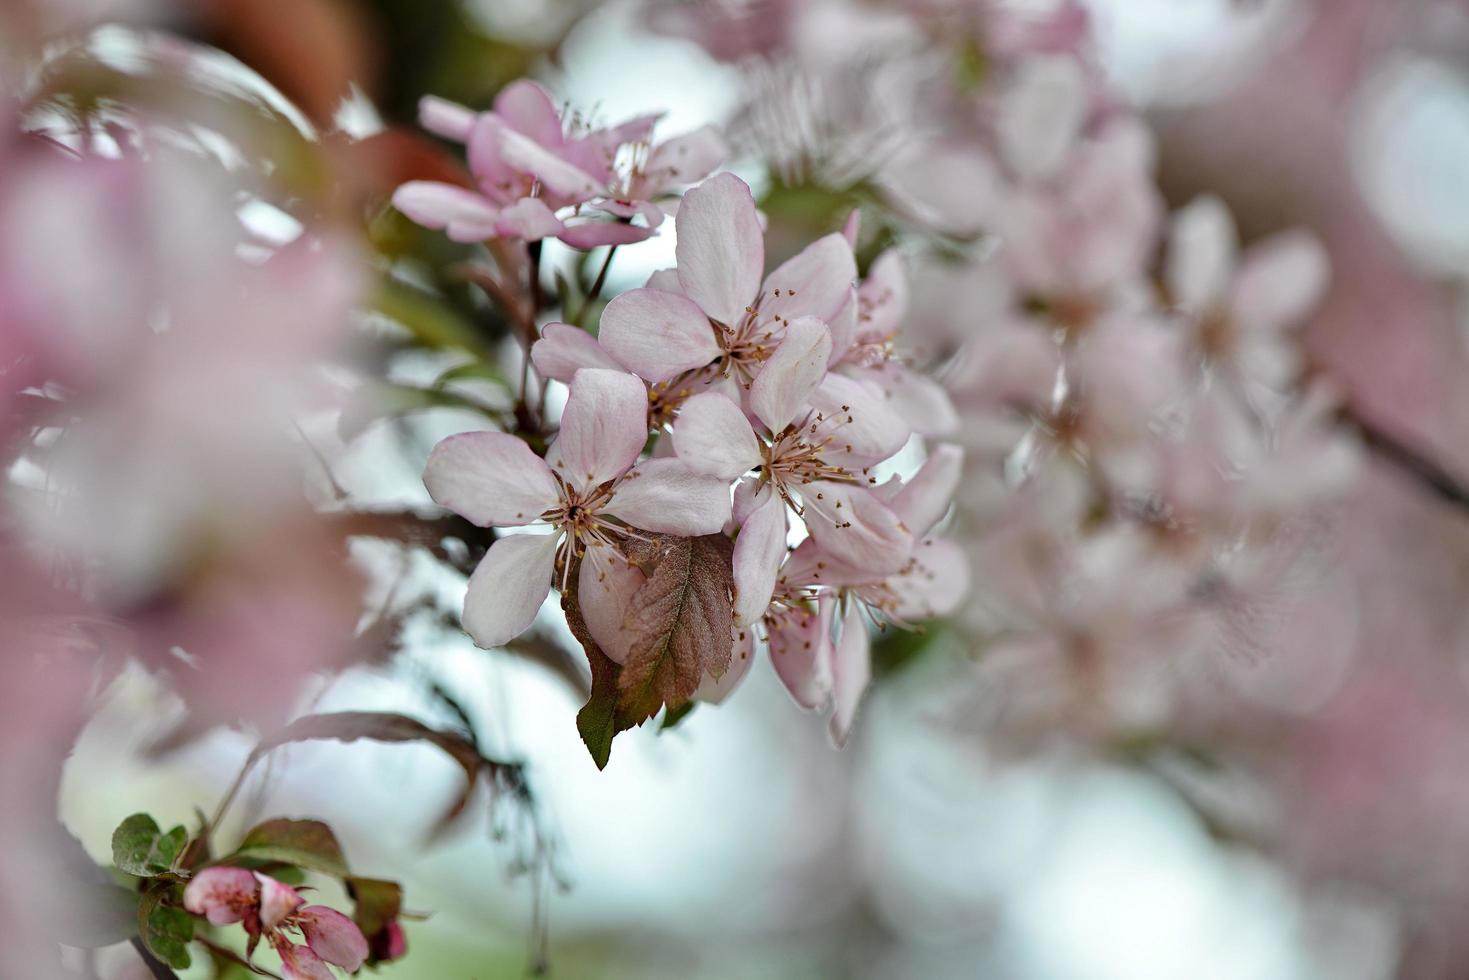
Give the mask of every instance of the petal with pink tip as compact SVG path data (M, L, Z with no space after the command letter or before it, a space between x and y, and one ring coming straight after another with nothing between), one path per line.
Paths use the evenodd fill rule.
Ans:
M870 641L866 624L857 606L853 605L844 616L840 629L840 636L833 649L832 662L833 712L829 722L829 734L833 743L839 748L845 744L862 697L871 679Z
M705 391L690 398L681 407L672 432L673 445L680 459L695 473L733 481L760 464L762 459L754 432L740 407L722 394Z
M655 227L636 225L620 221L587 219L578 223L563 226L557 237L566 244L581 250L588 250L602 246L632 244L646 240L655 234Z
M812 483L801 488L806 527L821 548L840 561L875 572L896 572L906 563L913 546L913 537L890 508L865 489L851 485L823 481Z
M947 389L932 378L913 370L899 361L889 361L870 372L853 372L854 376L872 381L883 394L892 412L910 426L913 432L923 436L944 437L953 435L960 428L960 418Z
M911 561L902 571L886 580L882 588L872 592L874 599L881 598L884 610L900 620L911 622L951 615L960 608L968 592L971 579L969 562L962 550L952 542L944 539L931 538L923 540L915 550ZM872 590L863 589L864 595Z
M322 959L349 972L354 972L361 967L369 952L368 943L357 924L337 910L325 906L313 905L301 909L297 914L296 919L310 948Z
M1192 313L1204 313L1225 298L1235 270L1238 250L1237 234L1233 218L1224 203L1212 194L1195 200L1178 212L1173 220L1164 279L1175 304Z
M565 226L541 199L527 197L519 200L502 210L496 223L496 231L501 237L535 241L558 235L565 230Z
M503 119L493 113L483 113L477 117L467 142L467 156L470 169L482 193L493 202L510 203L529 191L529 181L503 158L501 147L507 127Z
M953 444L941 444L935 448L918 472L901 489L891 503L891 508L915 536L924 536L949 511L962 475L963 450Z
M707 674L692 696L693 700L716 705L723 703L747 676L754 659L754 635L751 629L735 627L730 665L719 678L715 678Z
M317 954L308 947L297 945L288 941L282 941L274 945L282 960L282 975L285 980L335 980L328 966Z
M246 869L231 867L205 868L196 874L185 889L183 899L184 908L194 915L204 915L212 925L227 925L239 922L258 905L260 886L254 874Z
M861 210L854 208L848 215L844 222L841 234L846 240L851 248L855 250L858 244L861 228Z
M1303 231L1288 231L1274 235L1250 248L1242 261L1235 283L1232 300L1233 312L1243 330L1275 330L1299 324L1322 298L1330 280L1330 259L1317 237Z
M683 292L713 319L732 326L738 322L759 291L764 265L764 242L755 202L747 184L731 173L721 173L685 193L676 216L676 250L678 273Z
M403 958L407 952L407 940L405 931L399 921L395 919L388 922L372 943L374 957L379 962L391 962Z
M646 197L654 197L671 186L692 183L702 180L724 161L728 154L728 145L713 126L705 126L688 134L671 139L653 148L644 170L646 183L640 189Z
M434 500L479 526L519 526L532 523L559 501L559 492L552 473L545 463L519 438L500 432L470 432L447 437L434 448L424 469L423 482Z
M1004 185L995 165L984 152L967 142L950 145L914 141L908 150L895 157L887 169L884 189L898 206L934 229L962 236L976 235L995 220L997 206L1004 197Z
M1036 180L1044 180L1056 175L1068 158L1084 124L1088 107L1086 81L1076 60L1065 56L1029 58L1022 63L1009 90L1002 98L1001 110L997 115L1000 143L1006 161L1020 176Z
M797 705L810 710L818 709L828 702L832 689L830 628L835 604L829 595L823 594L814 612L805 608L782 609L776 618L767 622L769 629L769 649L772 663L780 679Z
M601 315L598 339L611 355L647 380L654 382L668 380L685 371L704 366L719 357L721 353L713 328L703 310L691 300L677 294L643 287L622 293L611 301Z
M623 367L604 349L597 339L578 327L563 323L550 323L542 328L541 337L532 347L531 354L534 365L543 378L569 383L577 371L584 368L596 368L623 371Z
M433 96L426 96L419 101L419 115L420 123L424 129L442 138L461 143L467 142L478 115L473 110L453 102Z
M833 365L841 361L851 350L857 339L859 319L859 300L856 288L852 287L848 289L847 298L840 309L828 323L832 338L832 351L829 364Z
M809 405L822 416L817 432L829 441L822 458L857 469L888 458L904 447L911 435L911 428L875 387L840 374L827 374L809 399Z
M497 94L494 103L494 111L514 130L545 146L551 147L558 146L563 142L563 128L560 116L549 94L537 83L523 79L509 84Z
M648 439L646 387L639 378L625 372L596 369L582 369L573 376L567 403L563 411L559 433L546 460L567 482L584 491L620 476L636 461Z
M838 232L818 239L780 266L765 280L760 311L762 321L774 314L784 320L811 315L828 322L840 310L855 282L857 271L851 247Z
M593 543L585 552L579 573L578 592L581 613L591 635L603 652L616 663L625 662L632 636L622 629L629 603L646 580L645 574L612 547Z
M826 375L832 344L829 328L824 322L813 317L804 317L790 324L780 345L767 361L750 386L750 405L753 412L772 433L778 434L804 410L811 395Z
M476 192L450 184L427 181L413 181L400 186L392 197L393 206L418 224L431 229L444 231L451 240L463 243L481 242L496 236L500 211L494 204Z
M305 902L295 889L275 879L257 872L255 876L259 884L260 890L259 914L261 925L267 930L275 929Z
M735 487L732 509L732 520L735 525L743 524L754 510L765 502L774 492L770 484L762 484L757 478L750 476L739 481Z
M789 557L781 569L779 587L786 590L814 587L829 587L836 588L873 585L882 582L893 573L877 572L841 561L822 549L814 538L808 537Z
M497 134L498 154L501 161L515 171L536 178L544 191L564 204L585 202L603 190L592 176L567 161L543 145L512 129L501 127Z
M618 483L613 497L602 509L634 527L653 532L691 536L719 533L729 519L731 512L729 481L695 474L681 460L664 458L645 461L633 469Z
M873 263L866 278L858 289L861 313L857 331L858 339L864 343L883 343L896 334L909 307L909 287L907 274L901 257L895 250L889 249L881 254Z
M682 287L678 277L677 269L670 268L658 270L651 274L645 284L646 288L655 289L682 295Z
M737 626L746 626L758 620L769 607L783 560L787 553L787 506L777 494L767 491L765 501L754 509L744 521L735 542L733 565L735 592L735 622Z
M524 632L534 621L550 590L559 534L517 534L497 539L469 579L462 619L465 630L480 648L490 649L500 646Z

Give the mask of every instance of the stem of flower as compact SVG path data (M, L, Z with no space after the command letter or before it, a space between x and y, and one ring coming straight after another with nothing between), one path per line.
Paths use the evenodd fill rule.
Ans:
M580 327L585 328L584 319L592 304L599 298L603 288L613 259L618 249L618 245L612 245L608 250L595 281L582 303L576 316L570 321Z
M217 956L242 967L257 975L283 980L281 976L269 970L251 963L232 950L207 939L195 936L196 940Z
M202 834L207 838L217 829L229 807L237 796L245 781L257 761L256 755L252 752L239 771L218 805L213 815L203 829Z

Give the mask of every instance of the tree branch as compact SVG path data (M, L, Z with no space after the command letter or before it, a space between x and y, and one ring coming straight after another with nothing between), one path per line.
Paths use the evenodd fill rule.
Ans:
M1469 513L1469 486L1426 453L1417 449L1401 439L1386 432L1364 418L1352 408L1344 408L1341 413L1342 419L1356 430L1366 447L1380 459L1391 464L1405 475L1409 476L1442 501Z
M471 571L496 538L492 528L482 528L455 514L447 513L426 516L411 510L398 511L353 511L325 515L327 520L345 537L370 537L394 541L426 549L438 559L462 571ZM447 539L459 540L467 547L468 555L455 555L443 546Z

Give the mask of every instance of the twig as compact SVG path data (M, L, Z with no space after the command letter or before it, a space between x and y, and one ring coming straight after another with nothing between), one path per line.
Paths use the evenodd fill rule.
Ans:
M196 940L219 957L244 968L257 975L283 980L280 975L250 962L228 948L209 940L195 936Z
M399 542L428 550L434 557L463 571L471 571L496 538L492 528L482 528L457 515L448 513L425 516L410 510L397 511L355 511L324 515L326 520L344 537L370 537ZM444 546L444 540L458 540L466 546L468 555L453 555Z
M618 245L612 245L608 251L593 285L583 301L576 316L570 321L578 326L584 327L583 319L593 303L598 299L604 286L613 258L618 249Z
M1457 477L1428 455L1374 425L1350 407L1341 411L1342 420L1354 427L1369 450L1421 484L1441 500L1469 512L1469 488Z
M202 829L201 833L206 839L212 836L213 832L217 829L229 807L233 802L253 768L256 761L253 753L240 769L219 803L213 815Z
M537 323L541 309L541 294L540 273L542 242L534 241L528 244L529 261L528 286L530 301L530 311L523 326L522 335L523 350L518 408L522 429L541 430L541 421L529 398L531 355L532 348L539 338Z
M155 980L179 980L178 975L171 970L168 966L157 960L147 948L140 937L131 937L130 942Z
M331 466L325 457L312 441L298 422L293 420L293 424L303 443L319 464L329 484L335 500L340 503L347 500L349 495L336 478Z

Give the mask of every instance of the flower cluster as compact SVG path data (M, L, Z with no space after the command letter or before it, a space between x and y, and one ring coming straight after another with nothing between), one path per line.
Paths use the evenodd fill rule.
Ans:
M558 434L543 461L521 439L499 432L465 433L440 442L428 462L424 480L435 500L481 526L550 525L552 534L506 536L496 542L470 580L463 621L480 646L502 645L529 627L555 580L565 593L574 568L581 614L601 651L618 664L642 657L641 598L650 585L648 571L628 545L658 536L732 536L728 611L733 632L704 670L693 672L688 694L715 702L727 696L748 668L757 631L766 638L777 670L797 701L810 708L833 704L832 736L844 740L869 674L868 622L906 624L954 611L968 578L958 549L929 535L946 512L961 470L958 450L941 445L908 482L884 467L917 434L939 436L953 428L955 416L942 389L903 364L897 339L907 295L901 261L885 255L859 286L851 241L842 232L826 235L766 275L762 226L748 185L727 172L686 193L676 216L678 268L654 274L646 287L622 293L605 306L597 338L569 324L549 323L530 353L540 374L570 386Z
M543 88L532 82L520 80L500 92L491 111L480 113L430 96L421 103L421 122L431 133L466 145L474 189L433 181L412 181L399 188L393 199L395 206L415 221L465 243L501 238L535 241L552 236L578 248L639 242L654 234L665 217L656 201L676 187L699 181L717 167L727 153L723 141L711 126L655 145L650 139L659 116L642 116L612 127L592 128L576 115L564 120Z
M1305 232L1287 230L1241 251L1231 216L1220 200L1205 196L1175 214L1159 264L1167 212L1153 175L1154 139L1142 122L1113 99L1088 51L1088 19L1079 4L894 2L860 10L845 0L798 0L762 6L761 60L732 42L732 22L755 8L698 2L673 10L650 2L653 23L699 41L717 58L741 62L755 84L744 133L787 181L812 181L833 192L857 183L881 194L910 264L910 285L897 278L892 254L872 265L863 309L876 323L906 303L910 349L942 379L963 420L952 428L965 451L959 524L979 584L963 622L989 649L983 675L1003 683L1006 719L1026 718L1041 733L1072 722L1087 733L1168 723L1185 665L1219 652L1269 650L1274 620L1319 573L1321 506L1341 496L1358 471L1358 449L1337 424L1334 391L1308 373L1295 333L1325 289L1329 273L1325 250ZM886 387L909 424L943 419L940 397L905 385L861 336L833 361L833 371ZM732 418L718 431L694 412L674 426L675 445L718 444L739 465L749 445ZM631 349L615 316L603 324L604 352L641 372L643 352ZM835 129L828 116L863 79L881 81ZM855 559L816 524L812 540L842 561ZM901 119L866 109L875 101L902 107ZM767 452L776 433L756 425L756 446ZM827 38L860 36L863 43L833 47ZM789 119L826 121L827 126L784 124Z
M307 905L297 890L266 875L238 867L214 867L198 872L184 889L184 909L217 926L242 924L248 934L250 955L263 938L281 958L284 980L333 980L328 963L352 973L359 969L369 956L369 944L356 924L344 914L325 906ZM301 935L305 944L295 942L293 935Z
M919 273L920 323L933 347L956 351L944 376L963 417L969 471L963 503L979 587L968 625L992 643L987 673L1007 690L1006 718L1035 733L1069 725L1089 736L1169 726L1183 697L1217 655L1273 652L1272 625L1320 573L1320 510L1350 487L1358 470L1358 449L1337 424L1331 387L1308 377L1294 333L1327 286L1328 264L1323 248L1304 231L1284 231L1241 251L1232 218L1220 200L1203 197L1173 215L1161 263L1154 265L1168 217L1153 178L1152 137L1134 116L1107 106L1088 71L1071 56L1034 55L1015 63L992 106L991 137L970 147L996 175L998 189L986 223L994 231L992 255L926 262Z

